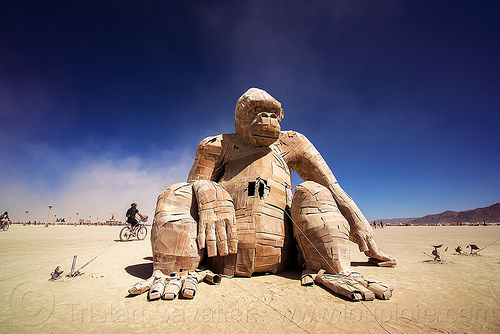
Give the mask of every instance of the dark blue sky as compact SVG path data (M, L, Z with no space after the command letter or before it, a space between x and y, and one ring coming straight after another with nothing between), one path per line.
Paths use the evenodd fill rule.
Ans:
M259 1L115 1L3 1L0 7L0 149L2 153L0 207L20 221L29 209L31 219L45 220L50 202L58 216L91 216L106 219L110 212L121 213L134 200L151 215L157 194L172 182L185 181L198 142L206 136L234 132L234 106L239 96L250 87L262 88L281 101L286 114L281 128L299 131L309 138L326 159L340 183L369 219L418 216L449 210L466 210L500 202L499 149L500 100L499 96L500 6L497 1Z

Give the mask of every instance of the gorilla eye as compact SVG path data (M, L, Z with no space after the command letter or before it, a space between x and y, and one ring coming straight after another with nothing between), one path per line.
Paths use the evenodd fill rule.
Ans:
M279 110L275 109L266 109L259 107L257 107L253 109L254 114L257 115L262 114L260 113L265 113L265 116L271 118L275 118L273 119L279 118L280 115Z
M277 110L276 110L272 109L274 110L269 110L268 112L271 118L278 118L278 114Z

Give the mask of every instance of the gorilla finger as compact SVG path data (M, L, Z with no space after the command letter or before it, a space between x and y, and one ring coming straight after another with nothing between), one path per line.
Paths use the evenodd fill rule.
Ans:
M237 235L236 222L234 216L232 217L226 218L224 219L229 247L229 253L234 255L237 251L238 238Z
M149 291L152 285L154 280L154 276L151 277L141 282L136 283L135 285L128 290L129 294L134 295L141 294L147 291Z
M224 220L217 220L215 224L216 232L217 244L219 253L222 257L228 255L228 248L227 239L226 228Z
M207 226L206 237L206 242L207 256L209 257L213 257L217 255L217 250L216 233L215 226L214 228L213 223L209 223Z
M358 246L360 252L365 252L370 250L367 244L366 237L363 235L359 233L358 232L355 236L356 242Z
M200 219L200 221L198 225L198 235L197 240L199 249L201 249L205 248L206 232L206 227L204 222Z
M229 254L235 254L237 253L238 241L237 239L230 239L228 243L229 245L229 250L228 248Z

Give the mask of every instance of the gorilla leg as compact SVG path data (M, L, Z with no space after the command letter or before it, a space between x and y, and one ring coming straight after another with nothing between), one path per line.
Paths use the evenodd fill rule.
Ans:
M195 272L199 265L206 247L208 256L216 255L218 249L221 256L236 252L237 246L236 226L233 203L229 194L219 185L209 180L199 180L192 183L180 183L172 185L163 191L158 198L151 235L154 271L151 278L136 284L128 292L132 294L140 294L149 290L148 299L155 300L160 298L173 299L179 293L179 289L182 285L181 293L187 298L193 298L196 291L197 282L210 275L199 276Z
M196 201L193 191L193 185L190 183L178 183L166 188L158 198L152 230L151 237L154 270L160 270L167 275L173 272L194 271L198 266L201 259L201 251L199 251L197 243L197 224L198 217Z
M329 190L325 187L309 180L297 186L292 202L291 213L294 224L294 234L306 264L306 276L313 271L321 270L315 277L315 281L335 292L354 300L371 300L375 298L388 299L392 296L392 288L382 283L374 281L350 270L349 233L349 224L340 212ZM312 283L303 277L303 282Z
M297 241L307 269L318 271L324 269L331 274L335 274L350 269L349 237L349 224L340 212L329 190L323 186L311 181L307 181L297 186L292 202L291 213L294 224L293 228L295 237Z
M170 298L170 291L167 287L169 274L183 272L187 274L197 268L201 259L201 253L197 244L197 221L198 217L196 201L193 192L193 185L189 183L178 183L168 187L158 197L151 234L151 239L153 258L153 274L149 279L137 283L128 291L132 295L139 294L149 291L148 300L154 300L164 297L165 289L168 295L166 299Z

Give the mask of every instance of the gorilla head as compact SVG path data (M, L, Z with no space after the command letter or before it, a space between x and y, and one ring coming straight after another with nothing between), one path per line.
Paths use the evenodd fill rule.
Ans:
M235 113L235 124L236 132L249 142L254 146L268 146L275 142L279 137L280 131L280 123L284 116L284 113L280 103L265 91L257 88L250 88L237 101Z

